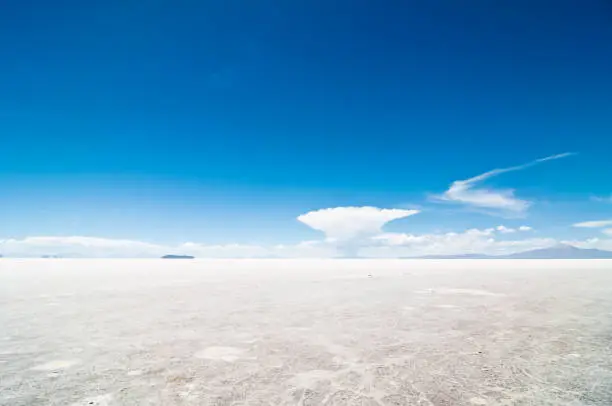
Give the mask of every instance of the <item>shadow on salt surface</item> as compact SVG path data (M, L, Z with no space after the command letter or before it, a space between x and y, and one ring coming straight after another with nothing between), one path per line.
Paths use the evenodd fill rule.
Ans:
M307 387L305 388L314 387L318 383L322 381L333 381L336 376L337 376L338 372L329 370L311 370L309 371L302 372L295 374L291 379L290 377L289 383L298 387Z
M56 360L52 361L32 367L31 370L40 371L55 371L67 369L71 367L80 363L80 360L73 359L71 360Z
M433 289L417 290L413 293L422 294L431 294L454 295L460 295L483 296L493 296L500 297L505 296L504 294L496 293L484 290L474 289L447 288L446 288L441 288L437 289Z
M211 360L219 360L227 362L234 362L241 358L245 350L240 348L232 347L227 347L218 346L214 347L209 347L197 352L195 355L196 358Z
M447 304L443 304L439 305L435 305L434 307L444 309L456 309L460 308L459 306Z
M101 395L82 399L79 401L71 404L70 406L110 406L114 404L113 397L110 393L105 395Z

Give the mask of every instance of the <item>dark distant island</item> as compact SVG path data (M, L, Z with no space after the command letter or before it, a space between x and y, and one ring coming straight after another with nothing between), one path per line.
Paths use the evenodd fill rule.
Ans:
M170 255L165 255L160 258L165 259L192 259L196 258L194 256L184 255L174 255L168 254Z

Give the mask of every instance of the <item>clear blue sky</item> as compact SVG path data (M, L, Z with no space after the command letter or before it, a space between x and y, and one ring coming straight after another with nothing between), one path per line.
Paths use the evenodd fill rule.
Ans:
M487 186L515 190L516 196L535 202L520 221L551 230L587 217L612 217L612 205L590 200L594 196L609 196L612 191L612 3L606 0L408 1L193 1L137 0L75 1L7 0L0 15L0 239L38 235L83 235L168 242L194 240L205 242L293 242L319 235L295 220L297 215L316 209L340 206L421 207L423 212L388 227L423 232L487 226L499 221L487 213L460 210L460 206L430 201L429 195L444 193L452 182L558 153L575 152L579 154L493 178Z

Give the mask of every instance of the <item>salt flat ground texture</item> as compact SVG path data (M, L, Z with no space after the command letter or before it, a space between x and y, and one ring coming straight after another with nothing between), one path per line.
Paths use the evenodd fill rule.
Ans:
M426 260L1 260L0 265L0 404L14 406L55 405L467 405L612 405L612 261Z

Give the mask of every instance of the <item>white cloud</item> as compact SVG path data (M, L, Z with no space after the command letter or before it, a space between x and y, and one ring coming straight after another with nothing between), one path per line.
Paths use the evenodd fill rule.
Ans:
M612 228L610 228L602 230L603 233L609 236L612 236Z
M419 213L419 210L393 209L388 209L366 206L360 207L339 207L322 209L306 213L297 217L297 220L316 230L322 231L325 235L327 244L335 248L341 256L350 257L356 257L361 249L369 243L368 238L381 233L384 225L389 222L397 219L404 218Z
M577 223L573 224L573 227L586 228L600 228L612 225L612 220L598 220L596 221L589 221Z
M385 233L372 237L373 244L363 250L363 255L380 257L389 256L413 256L436 255L483 254L492 255L502 255L540 248L544 248L555 245L557 241L551 238L538 238L514 240L497 240L495 235L515 233L517 229L513 229L501 225L495 228L477 229L469 229L463 232L455 232L417 235L402 233ZM521 226L518 230L523 231L532 230L527 226Z
M164 255L164 247L140 241L78 236L35 236L21 239L9 239L0 241L0 254L7 256L24 256L29 257L47 255L54 255L74 257L148 257Z
M43 255L57 255L67 257L103 257L120 258L143 257L157 258L165 254L184 254L193 255L199 258L255 258L260 257L297 258L325 258L346 255L345 246L337 240L329 239L301 242L297 244L268 246L241 244L209 245L190 242L172 246L154 244L138 241L76 236L72 237L32 237L0 241L0 252L8 257L37 257ZM503 233L496 228L470 229L465 231L434 234L383 233L362 239L358 246L360 255L364 257L391 257L406 256L476 254L502 255L534 249L553 246L559 242L552 238L535 238L512 240L499 240L495 237ZM582 248L593 248L612 250L612 239L591 238L587 240L577 241L561 241ZM612 228L604 231L612 236Z
M63 257L107 257L116 258L159 257L166 254L183 254L201 257L256 257L270 254L265 248L253 245L232 244L224 245L206 245L187 242L179 245L162 245L133 240L115 239L79 236L37 236L20 239L8 239L0 242L0 254L17 257L37 257L45 255L55 255Z
M273 249L274 256L290 258L294 257L305 258L323 258L336 257L341 255L333 241L327 240L314 240L310 241L305 241L292 245L276 245Z
M387 222L415 214L416 210L383 209L372 207L341 207L310 212L300 216L299 220L325 233L326 237L320 240L305 241L295 244L265 246L254 244L236 244L212 245L190 242L174 245L165 245L133 240L77 236L36 236L19 239L0 240L0 253L8 257L38 257L44 255L56 255L66 257L110 257L119 258L142 257L158 258L165 254L186 254L201 258L258 258L267 257L290 258L324 258L359 254L364 257L391 257L406 256L475 254L502 255L552 246L560 242L553 238L532 238L508 240L509 235L514 236L520 232L531 231L531 227L524 225L517 228L510 228L503 225L481 229L474 228L459 232L420 234L382 232L382 228ZM595 248L612 250L612 239L591 238L583 241L563 241L569 244L584 248ZM612 220L580 223L582 227L601 227L612 224ZM606 234L612 236L612 228L601 229Z
M420 212L416 210L390 209L383 209L375 207L364 206L362 207L339 207L322 209L306 213L297 217L297 220L312 228L324 232L327 238L342 240L346 240L374 235L380 233L384 225L390 221L410 216Z
M295 244L280 244L268 247L259 245L236 244L218 245L209 245L194 243L187 243L179 245L176 251L200 258L251 258L274 257L292 257L309 258L332 257L337 256L337 252L335 246L330 242L322 240L320 241L305 241Z
M258 245L240 244L210 245L188 242L180 245L175 248L169 247L168 246L167 251L171 252L177 252L180 254L191 255L196 257L209 258L253 258L270 256L271 252L267 249Z
M470 229L460 233L452 232L448 233L417 235L398 233L386 233L372 238L373 244L369 247L362 249L362 255L367 256L381 257L394 256L454 255L470 254L504 255L534 249L550 247L558 242L553 238L542 238L515 240L496 240L495 233L505 233L496 229L490 228L488 229Z
M563 153L539 159L521 165L505 168L495 169L465 180L461 180L455 181L450 185L449 189L440 196L434 198L438 200L454 202L476 207L489 209L493 209L519 213L525 212L532 203L528 201L515 198L513 189L501 189L497 190L484 188L476 188L478 184L492 177L509 172L522 170L543 162L564 158L573 155L573 153Z
M518 232L522 232L531 231L533 227L526 226L524 225L517 228L510 228L503 225L500 225L496 227L496 231L497 231L504 234L509 234Z
M166 254L175 254L192 255L199 258L247 258L270 257L333 257L338 255L336 248L332 243L324 241L306 241L291 245L279 245L268 247L258 245L242 244L211 245L189 242L176 245L168 245L154 244L140 241L78 236L37 236L20 239L12 239L0 240L0 254L9 257L38 257L48 255L64 257L125 258L158 258Z
M510 228L509 228L502 225L496 227L496 230L500 232L505 234L514 233L518 230Z

